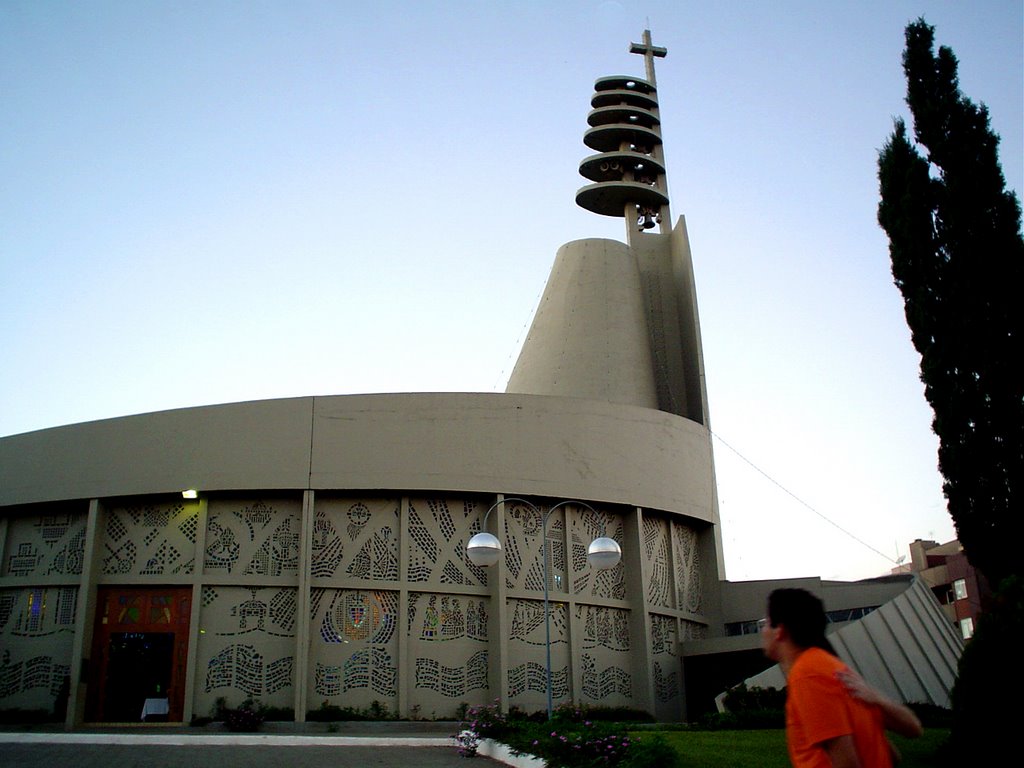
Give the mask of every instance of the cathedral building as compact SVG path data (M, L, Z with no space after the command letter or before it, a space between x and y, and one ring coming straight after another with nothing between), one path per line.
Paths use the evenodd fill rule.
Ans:
M672 721L700 709L727 673L703 674L753 645L743 632L726 635L765 594L737 593L725 578L696 295L685 219L670 219L654 60L666 54L645 34L630 50L645 59L646 77L610 76L595 81L576 202L588 211L625 220L626 242L589 238L561 246L534 320L504 394L434 393L308 397L189 408L65 426L0 439L0 710L58 710L67 724L136 722L150 715L183 722L250 698L293 713L300 722L322 707L376 708L407 718L453 717L462 705L501 701L528 710L544 709L548 686L555 703L632 707ZM477 566L466 553L469 540L483 530L495 535L502 549L494 567ZM588 546L602 536L618 542L622 559L603 571L589 566Z

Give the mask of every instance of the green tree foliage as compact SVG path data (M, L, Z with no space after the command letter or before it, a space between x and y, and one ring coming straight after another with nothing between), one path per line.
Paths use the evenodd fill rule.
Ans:
M877 218L889 237L893 277L904 298L906 318L921 359L921 377L934 415L933 428L939 439L939 466L948 507L969 560L996 584L1006 576L1024 571L1024 557L1020 556L1024 471L1024 378L1019 371L1024 360L1022 337L1024 257L1019 200L1006 187L998 157L998 136L991 132L987 107L975 105L959 91L956 56L946 46L934 51L934 28L919 19L907 26L903 65L908 85L906 100L913 116L915 144L910 141L905 123L900 118L879 156L880 203Z

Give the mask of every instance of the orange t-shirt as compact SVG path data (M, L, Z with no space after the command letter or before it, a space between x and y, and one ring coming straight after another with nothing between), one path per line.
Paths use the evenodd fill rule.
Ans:
M843 735L852 734L862 768L892 768L890 749L885 735L881 711L876 707L853 698L836 677L836 672L846 668L842 661L821 649L811 648L802 653L791 668L787 681L786 722L787 741L790 758L794 768L830 768L831 762L822 746L823 742Z

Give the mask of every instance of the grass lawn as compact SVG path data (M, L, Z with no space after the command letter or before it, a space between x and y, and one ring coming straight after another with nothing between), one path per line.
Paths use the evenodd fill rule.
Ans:
M787 768L790 764L787 755L784 730L779 729L772 730L666 731L659 733L679 754L681 768ZM945 729L928 729L922 738L915 740L893 737L894 742L904 757L898 768L934 768L942 765L940 755L950 732ZM642 739L651 735L651 731L630 735Z

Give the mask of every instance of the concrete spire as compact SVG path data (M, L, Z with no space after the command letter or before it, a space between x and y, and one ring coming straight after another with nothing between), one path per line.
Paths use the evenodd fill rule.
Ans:
M579 171L590 183L577 191L576 204L598 214L626 218L627 244L597 239L572 241L559 250L543 297L506 389L510 392L586 398L661 410L706 425L708 421L699 324L689 243L683 219L670 228L669 205L653 59L665 56L666 50L652 45L649 30L645 30L642 44L632 44L630 50L645 57L648 78L620 75L599 78L595 83L584 143L596 152L580 162Z

